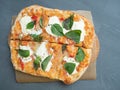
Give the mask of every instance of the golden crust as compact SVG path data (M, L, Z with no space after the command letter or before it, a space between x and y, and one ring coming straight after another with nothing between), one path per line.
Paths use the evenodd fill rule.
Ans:
M46 32L45 27L48 23L49 17L54 16L55 16L59 17L60 21L61 19L64 20L69 17L69 16L73 14L73 12L65 10L51 9L36 5L32 5L32 6L24 8L18 15L13 26L12 27L11 35L11 39L20 39L19 36L21 34L22 34L21 26L19 20L20 22L20 20L23 16L27 15L31 16L31 17L35 15L35 16L39 17L37 19L37 23L38 23L40 18L42 15L44 22L43 26L45 26L42 29L43 33L42 34L44 40L48 40L49 42L53 42L65 44L76 44L76 46L81 46L85 48L92 48L94 36L95 36L94 28L92 24L83 16L80 15L76 13L74 13L74 21L77 21L81 19L84 21L85 25L86 34L84 39L85 40L77 44L72 40L69 39L63 36L58 38L57 40L54 36L52 36ZM21 40L32 40L32 39L29 34L27 35L23 35L23 38L22 36ZM40 28L39 24L36 25L39 30Z

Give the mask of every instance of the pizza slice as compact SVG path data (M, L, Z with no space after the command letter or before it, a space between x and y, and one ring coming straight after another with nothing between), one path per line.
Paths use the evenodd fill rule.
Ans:
M9 37L13 40L17 40L15 39L22 40L31 40L39 42L48 40L46 41L53 42L63 44L74 44L77 46L81 46L87 48L92 48L94 36L95 36L94 28L92 24L83 16L80 15L76 13L74 13L70 11L66 11L55 9L50 9L36 5L32 5L34 6L27 7L22 10L18 15L13 26L12 27L11 36Z
M48 77L51 79L58 79L58 73L59 69L58 66L62 57L61 51L57 49L61 49L61 45L56 44L56 43L40 42L41 43L36 42L28 41L30 42L26 41L22 41L16 40L17 41L11 40L10 43L11 54L11 58L13 65L15 69L23 72L26 73L37 76L41 76Z
M84 73L88 67L90 63L91 55L91 49L87 49L79 47L76 47L72 45L67 45L66 48L65 52L64 50L63 58L61 62L61 66L59 70L59 80L63 81L65 84L71 84L75 82L81 78L81 77Z
M78 80L86 70L90 63L91 53L89 49L79 48L81 47L76 47L73 45L59 44L55 43L43 42L24 41L14 40L10 40L10 44L9 42L11 53L11 58L13 65L15 69L25 73L31 74L31 75L47 77L51 79L55 79L60 80L67 84L70 84Z

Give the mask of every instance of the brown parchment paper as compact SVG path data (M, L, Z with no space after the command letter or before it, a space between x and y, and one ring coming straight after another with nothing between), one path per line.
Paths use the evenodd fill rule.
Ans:
M99 41L97 35L94 40L95 40L94 43L94 47L93 45L94 49L92 49L92 55L91 62L88 68L81 78L79 79L82 80L95 80L96 78L96 61L99 51L100 46L99 45ZM47 82L56 81L58 80L53 80L43 77L33 76L19 71L15 70L16 81L19 82L23 83L30 82ZM80 14L84 16L94 25L93 23L92 16L90 11L79 10L75 11L73 11ZM13 16L12 19L12 24L13 24L15 20L15 16Z

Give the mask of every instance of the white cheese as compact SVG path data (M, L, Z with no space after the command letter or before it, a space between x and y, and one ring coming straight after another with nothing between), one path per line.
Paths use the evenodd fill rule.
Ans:
M85 28L84 30L85 25L83 20L81 18L81 20L77 22L73 22L72 30L81 30L81 34L80 41L83 41L84 40L85 32Z
M61 24L59 18L57 16L53 16L49 18L49 20L48 25L55 24L55 23L60 24Z
M66 30L66 29L62 27L62 24L57 16L53 16L49 18L48 24L45 29L46 29L46 32L51 35L55 37L58 37L52 33L51 30L51 25L54 24L58 24L63 28L63 32L64 34L70 31L70 30ZM83 41L86 34L85 31L84 27L85 27L84 21L82 19L76 22L75 20L73 23L71 30L82 30L81 31L80 41Z
M80 41L83 41L84 40L85 32L85 28L84 30L85 25L83 20L81 18L81 20L77 22L75 20L73 23L71 30L82 30L81 31ZM70 30L65 30L67 29L63 28L63 32L64 34L70 31Z
M42 30L36 30L32 29L34 30L27 30L27 33L30 34L34 34L38 35L42 33Z
M71 57L65 56L63 58L64 61L74 63L76 66L73 72L71 73L73 74L77 73L76 67L80 64L74 60L76 59Z
M47 71L48 72L52 66L52 62L50 61L54 58L53 55L47 66L45 71Z
M49 56L49 54L46 47L47 42L42 42L38 48L36 52L36 55L41 57L42 61L48 56Z
M42 42L38 49L37 48L36 55L41 57L42 61L41 62L47 57L49 56L49 54L46 47L47 42ZM50 60L47 66L45 71L47 71L47 73L50 69L52 65L51 60ZM41 66L41 63L40 64Z
M31 22L32 20L30 16L25 16L21 18L20 23L23 35L24 34L34 34L38 35L42 33L42 30L34 30L34 26L32 29L28 29L26 28L27 24Z
M65 30L67 29L63 28L63 32L64 34L70 31L71 30Z
M52 62L50 60L47 66L45 71L47 71L47 73L50 69L52 65Z
M21 58L22 62L26 63L27 62L31 61L32 60L31 56L33 53L33 52L29 46L21 46L20 44L20 49L25 50L29 50L30 54L29 56L25 58L26 57L22 57L19 55L17 56Z
M54 24L59 24L61 27L61 24L58 17L57 16L53 16L49 18L48 24L45 29L46 29L47 33L53 36L58 37L52 33L51 30L51 25Z

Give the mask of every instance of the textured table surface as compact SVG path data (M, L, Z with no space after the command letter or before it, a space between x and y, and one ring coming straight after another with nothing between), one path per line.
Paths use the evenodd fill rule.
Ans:
M98 90L120 90L120 47L120 8L120 0L93 0L0 0L0 90L50 90ZM17 14L20 10L26 6L32 5L33 4L38 4L46 7L53 8L63 9L76 10L88 10L92 12L93 19L95 26L96 34L98 35L101 47L99 56L97 60L97 79L95 80L85 80L79 81L71 85L67 86L60 82L42 83L26 83L22 84L20 83L16 83L15 78L15 76L12 65L10 61L10 57L9 48L7 42L8 35L10 31L12 16Z

